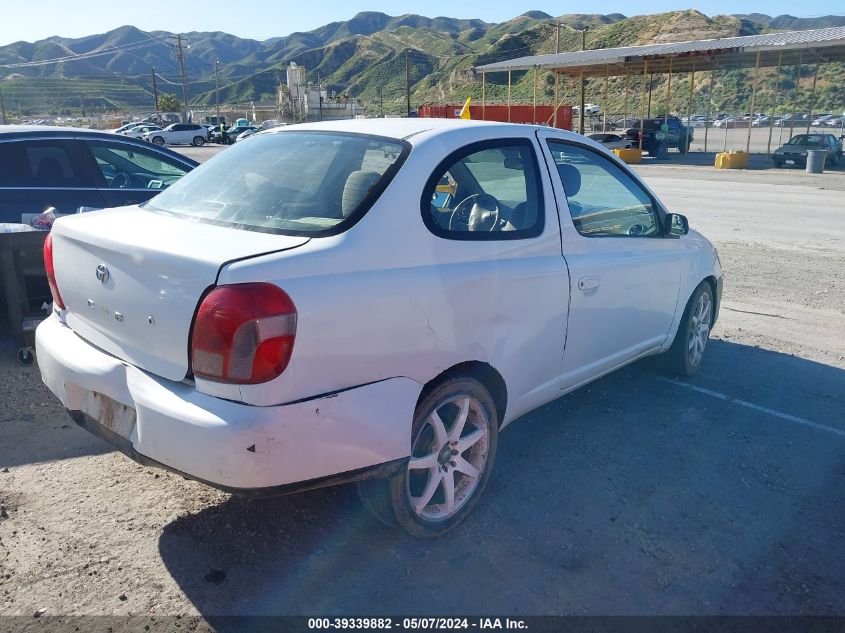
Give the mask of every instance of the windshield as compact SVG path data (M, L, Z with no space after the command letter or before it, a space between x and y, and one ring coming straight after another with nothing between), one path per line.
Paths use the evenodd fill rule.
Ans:
M356 222L376 200L405 159L410 147L406 142L364 135L330 132L280 132L258 135L246 145L236 144L196 169L146 204L147 208L181 215L243 229L316 236L341 232Z
M808 146L815 145L824 145L824 138L820 135L800 135L792 138L787 144L790 145Z

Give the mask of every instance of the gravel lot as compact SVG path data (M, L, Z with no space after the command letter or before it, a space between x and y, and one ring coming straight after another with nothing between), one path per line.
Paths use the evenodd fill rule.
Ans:
M670 207L683 213L718 245L727 276L723 310L700 375L686 382L666 380L646 362L636 364L527 415L503 434L491 482L471 519L444 540L420 543L384 528L361 509L353 486L345 486L271 500L245 502L167 473L138 466L74 425L39 381L37 369L16 366L10 342L4 339L0 360L0 614L55 615L131 614L149 619L169 614L200 615L215 627L215 616L234 614L784 614L845 614L845 248L845 171L809 177L796 170L727 172L692 166L646 164L637 168ZM211 155L217 148L197 148L185 153Z

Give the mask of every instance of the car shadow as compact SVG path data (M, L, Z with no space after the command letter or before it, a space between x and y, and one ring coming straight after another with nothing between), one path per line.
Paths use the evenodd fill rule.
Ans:
M845 438L795 421L803 419L845 430L845 371L792 356L713 339L700 376L675 382L664 380L649 361L629 366L525 416L502 434L491 482L471 517L445 538L419 542L377 522L364 511L351 485L274 499L247 501L236 497L176 519L162 529L159 552L174 581L210 624L222 631L243 631L245 624L225 618L232 615L563 614L687 614L844 612L845 598L838 586L845 559L840 509L845 503Z

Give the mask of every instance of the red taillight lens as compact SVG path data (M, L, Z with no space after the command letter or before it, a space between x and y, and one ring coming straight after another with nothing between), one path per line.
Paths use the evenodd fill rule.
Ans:
M266 382L282 374L290 361L296 333L297 313L293 302L283 290L269 283L248 283L220 286L211 291L203 300L196 315L192 338L192 368L195 376L217 381L242 384L253 384Z
M43 257L49 286L54 303L61 309L66 309L59 292L56 280L53 258L53 237L51 232L46 238L43 247Z

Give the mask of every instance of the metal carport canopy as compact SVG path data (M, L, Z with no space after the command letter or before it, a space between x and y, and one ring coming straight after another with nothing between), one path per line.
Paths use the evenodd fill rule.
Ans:
M539 69L574 76L610 76L642 74L645 68L650 73L683 72L754 67L759 53L759 66L772 66L816 62L845 61L845 27L828 28L765 34L628 47L600 49L523 57L474 67L478 74Z

